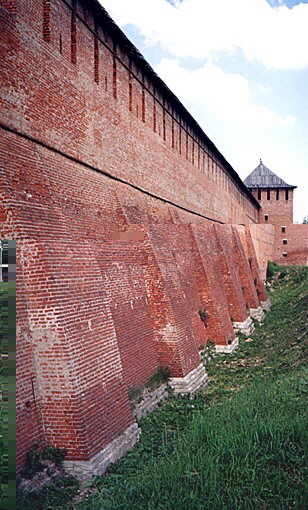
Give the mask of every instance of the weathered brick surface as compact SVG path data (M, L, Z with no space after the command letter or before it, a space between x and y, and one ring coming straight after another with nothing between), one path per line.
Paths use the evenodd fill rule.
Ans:
M245 235L248 256L248 260L256 289L257 294L260 301L261 302L268 300L259 267L256 253L251 233L249 225L245 227L245 231L246 237Z
M246 320L249 314L249 311L241 285L239 285L240 277L239 266L237 262L236 253L234 246L234 234L230 225L215 225L214 228L218 244L219 252L219 260L220 270L222 274L228 305L230 317L232 322L242 322Z
M245 299L246 304L249 309L254 309L258 307L260 303L257 293L255 284L249 263L248 256L245 252L245 248L247 249L245 238L245 228L241 226L232 226L233 234L233 244L234 254L238 268L240 285Z
M16 260L17 277L16 284L16 309L17 337L18 347L16 351L16 376L18 383L16 386L16 413L17 417L16 424L17 458L17 465L20 466L29 447L35 438L39 440L44 438L42 419L38 402L38 398L36 378L36 369L34 361L32 344L31 339L31 330L29 326L27 307L27 303L26 282L24 276L29 262L28 257L18 256ZM27 254L27 243L19 242L19 252ZM31 253L29 249L28 254L30 260L31 258Z
M275 261L283 265L308 265L308 224L295 224L286 226L283 233L280 225L276 225L275 230L276 235L275 252Z
M45 439L68 450L70 459L86 459L111 441L122 431L133 422L125 386L122 362L110 305L104 284L105 275L101 272L92 244L69 240L18 243L19 260L23 261L27 258L27 267L18 278L22 278L24 284L29 326L29 335L35 373L36 401L42 421ZM23 385L22 373L18 378L17 405L24 406L26 397L23 393L19 394Z
M275 259L275 225L270 225L260 224L254 225L250 224L249 227L250 234L252 239L261 274L262 279L265 280L268 261Z
M152 279L151 290L156 301L153 315L155 323L157 342L161 363L170 367L172 377L182 377L195 368L200 361L197 344L205 342L203 331L203 326L197 312L200 307L195 276L189 268L192 248L189 227L185 226L179 226L175 227L159 225L150 225L149 235L155 259L160 276ZM150 294L149 301L153 299Z
M234 334L229 312L228 304L220 262L220 247L218 244L213 225L199 227L192 225L192 230L195 240L195 259L200 268L200 275L198 279L198 289L202 304L208 315L208 319L206 325L206 330L207 338L218 344L228 345L234 338Z

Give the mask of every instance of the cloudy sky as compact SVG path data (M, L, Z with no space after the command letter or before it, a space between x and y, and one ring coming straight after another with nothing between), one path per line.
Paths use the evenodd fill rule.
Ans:
M243 179L255 168L261 156L264 164L290 184L298 186L295 197L295 221L301 222L308 210L308 0L100 0L105 8L156 71L189 110L226 158Z

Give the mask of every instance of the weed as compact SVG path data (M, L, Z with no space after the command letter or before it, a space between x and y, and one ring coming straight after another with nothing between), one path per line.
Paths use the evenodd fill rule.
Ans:
M79 488L79 482L72 476L58 476L51 479L50 482L40 489L32 492L27 492L20 490L18 486L17 487L16 497L17 503L17 507L24 510L45 509L52 509L61 508L68 502L72 501L73 497L77 495Z
M210 338L200 352L200 355L203 365L207 368L208 363L212 360L213 360L216 354L216 349L215 344Z
M8 331L9 327L8 312L8 307L9 283L0 282L0 352L1 356L0 363L0 471L1 475L0 488L0 496L1 502L7 493L8 487L8 403L8 381L6 364L8 353Z
M206 326L207 324L207 323L209 316L208 312L203 308L204 309L199 309L198 311L200 318L204 323Z
M167 382L170 376L170 371L168 367L164 367L160 366L150 378L144 384L139 386L133 387L128 391L128 395L130 400L138 403L142 400L142 395L144 390L147 389L153 391L161 385Z
M36 474L44 469L44 465L41 461L48 460L53 462L56 466L61 467L67 451L57 448L53 447L49 445L44 445L38 442L33 444L32 448L27 452L26 457L26 461L25 466L21 474L22 478L31 479Z

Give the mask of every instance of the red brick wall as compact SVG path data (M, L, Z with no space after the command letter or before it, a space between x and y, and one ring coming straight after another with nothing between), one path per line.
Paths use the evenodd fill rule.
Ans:
M260 270L262 279L265 280L268 261L274 260L275 256L275 226L273 225L257 224L259 225L249 225L249 229L254 246L258 263Z
M274 260L280 264L285 265L308 265L308 224L294 224L292 225L287 225L283 233L281 226L276 226L275 230L276 234L275 255ZM283 244L285 240L288 244ZM283 255L285 252L286 256Z
M206 339L203 330L203 326L197 312L201 307L200 301L197 290L196 274L191 270L192 244L191 235L188 226L173 227L165 225L150 225L149 236L153 249L154 260L160 275L159 279L153 278L151 285L151 293L148 300L154 299L150 296L153 292L156 302L156 307L153 315L156 332L157 345L160 356L161 364L169 366L172 375L176 377L183 377L200 363L198 348L200 344L206 344Z
M248 245L247 247L245 227L240 226L232 226L233 236L233 245L234 255L239 274L239 280L246 304L249 309L254 308L252 309L258 308L259 304L260 304L254 279L252 274L251 265L249 262Z
M219 252L219 263L222 272L228 305L229 312L232 322L244 322L248 315L245 298L241 285L239 285L240 279L240 266L239 266L236 252L234 248L234 234L231 226L227 225L215 225L214 228L218 244Z
M207 339L209 339L220 345L227 345L231 343L235 337L230 317L224 277L227 278L227 270L225 264L223 266L220 254L221 249L213 225L199 227L193 225L192 229L196 243L195 250L195 256L202 269L198 278L199 292L202 304L208 314L208 320L206 326Z
M111 305L104 280L93 244L65 239L40 242L29 240L17 243L19 261L26 266L18 277L24 286L24 291L29 329L27 336L31 351L36 392L36 402L43 425L45 439L68 450L69 458L85 459L108 443L132 422L129 404L125 388L123 369L111 309ZM26 406L26 401L30 396L22 391L24 384L23 366L25 362L22 355L21 331L17 338L20 357L20 371L17 378L17 408L23 410ZM35 438L30 433L17 444L22 453ZM23 328L26 321L22 320L17 326ZM16 421L23 423L19 414Z

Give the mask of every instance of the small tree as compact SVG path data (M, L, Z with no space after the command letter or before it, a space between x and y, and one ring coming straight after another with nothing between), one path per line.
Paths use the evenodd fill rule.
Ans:
M308 224L308 215L304 217L303 220L303 224Z

